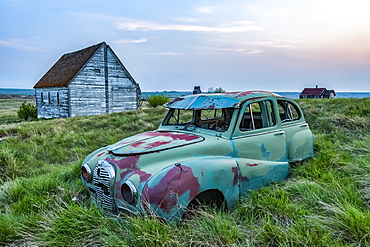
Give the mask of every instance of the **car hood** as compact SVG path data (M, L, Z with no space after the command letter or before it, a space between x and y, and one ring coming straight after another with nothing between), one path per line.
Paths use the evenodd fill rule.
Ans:
M108 149L108 153L119 156L139 155L147 153L157 152L191 144L203 141L204 137L192 134L180 132L172 131L150 131L127 138L115 144L111 145Z

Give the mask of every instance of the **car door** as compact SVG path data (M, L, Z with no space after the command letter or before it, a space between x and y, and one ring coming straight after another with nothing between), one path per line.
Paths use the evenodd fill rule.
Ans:
M302 111L298 105L293 101L286 99L277 99L278 114L281 122L282 128L286 135L287 143L289 143L288 150L288 161L297 161L308 158L313 156L313 141L312 134L307 123L305 122L304 117Z
M239 114L238 121L231 141L233 145L237 162L239 167L239 174L240 192L243 193L249 190L258 188L273 181L279 181L285 179L288 173L289 165L287 162L287 152L285 131L283 131L276 115L277 111L276 101L273 99L261 99L257 100L248 101L243 105Z
M241 108L232 139L236 157L251 159L271 161L286 161L286 139L284 131L281 129L281 125L277 121L275 109L275 102L271 99L267 100L263 99L260 100L248 101Z

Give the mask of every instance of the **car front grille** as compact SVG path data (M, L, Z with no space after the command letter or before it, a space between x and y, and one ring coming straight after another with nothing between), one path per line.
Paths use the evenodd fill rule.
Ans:
M104 161L99 161L97 166L94 168L93 173L93 182L96 194L96 196L97 204L102 208L110 211L114 210L113 192L114 186L115 173L113 168L108 162Z

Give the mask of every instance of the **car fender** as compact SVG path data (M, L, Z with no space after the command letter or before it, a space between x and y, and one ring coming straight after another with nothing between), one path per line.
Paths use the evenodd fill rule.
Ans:
M314 148L314 142L311 130L307 128L307 129L298 132L293 135L288 145L288 160L293 162L303 160L309 158L313 156Z
M217 190L222 193L228 206L232 206L237 203L239 196L239 192L238 181L239 177L238 166L235 160L231 157L218 157L196 158L189 160L180 162L165 168L150 178L144 187L142 192L141 199L144 210L151 214L152 213L160 217L175 221L181 218L187 207L196 196L205 191L210 190Z

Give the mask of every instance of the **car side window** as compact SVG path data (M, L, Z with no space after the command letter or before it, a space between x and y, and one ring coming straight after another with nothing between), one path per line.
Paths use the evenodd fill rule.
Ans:
M273 110L273 106L271 101L267 100L263 101L251 103L246 106L239 126L239 130L241 131L245 131L264 128L269 127L276 125L276 119Z
M287 122L299 120L301 117L300 112L297 108L296 106L289 102L284 100L278 100L278 105L279 115L282 123Z
M190 124L192 123L193 115L193 111L191 110L187 110L173 109L175 110L171 110L171 115L166 124L164 125L181 125Z

